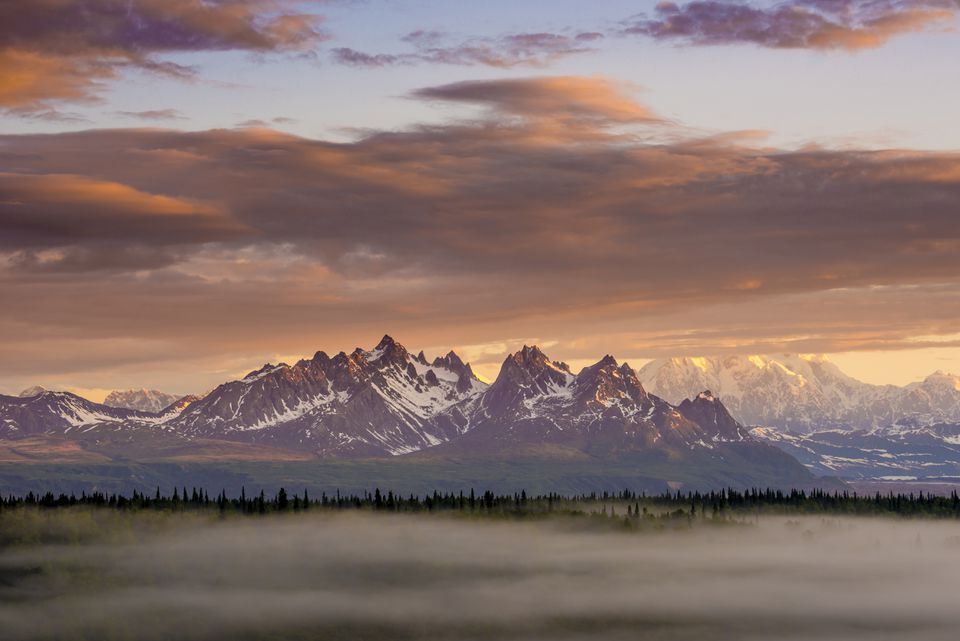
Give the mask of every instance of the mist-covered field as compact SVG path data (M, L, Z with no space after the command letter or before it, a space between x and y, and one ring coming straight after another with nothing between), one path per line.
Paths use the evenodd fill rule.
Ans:
M279 515L263 518L219 520L208 516L68 510L3 514L6 532L23 532L19 543L9 538L0 555L0 628L4 639L612 639L955 639L960 625L957 590L960 585L960 523L943 521L765 517L751 525L701 525L643 532L596 528L562 520L524 523L441 517L357 514Z

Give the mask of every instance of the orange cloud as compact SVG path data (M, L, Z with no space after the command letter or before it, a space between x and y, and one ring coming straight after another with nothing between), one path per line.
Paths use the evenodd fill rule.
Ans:
M643 345L653 356L682 349L703 353L734 345L756 353L788 349L807 352L907 345L906 337L958 333L960 156L948 153L760 149L744 146L740 137L650 142L608 131L645 124L651 111L598 80L566 78L450 85L420 92L422 96L485 107L487 118L370 134L353 142L337 143L254 129L185 132L153 129L103 130L46 135L0 136L3 160L17 171L0 174L0 300L17 302L0 317L0 352L24 357L2 359L12 373L69 367L70 353L89 356L79 345L121 343L124 350L85 361L109 367L161 364L156 353L139 353L137 344L162 345L164 355L214 361L230 352L300 353L322 345L354 345L389 329L420 345L494 342L508 335L572 341L586 333L596 341L618 340L642 329L647 337L588 350L620 352L618 345ZM542 136L543 122L575 122L563 135Z
M467 81L419 90L413 93L417 98L477 104L488 107L501 114L509 114L538 119L558 117L569 120L600 121L619 124L659 121L658 117L648 108L638 103L625 94L624 85L602 77L555 76L501 80Z
M193 76L194 70L163 59L164 54L180 52L242 50L261 52L307 51L326 36L319 29L321 17L296 10L299 4L292 0L231 0L227 2L208 2L201 0L99 0L93 3L82 0L8 0L0 4L0 109L27 114L48 111L59 102L89 101L96 98L104 82L112 79L128 68L181 77Z

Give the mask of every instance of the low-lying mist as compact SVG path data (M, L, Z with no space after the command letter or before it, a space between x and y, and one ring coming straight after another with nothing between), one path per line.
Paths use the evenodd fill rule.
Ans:
M0 551L0 629L5 640L60 639L771 639L955 639L960 626L957 590L960 585L960 523L861 519L767 517L752 525L699 526L656 533L593 531L566 524L494 522L437 517L302 514L285 517L217 520L184 519L178 524L133 529L130 536L84 544L18 545Z

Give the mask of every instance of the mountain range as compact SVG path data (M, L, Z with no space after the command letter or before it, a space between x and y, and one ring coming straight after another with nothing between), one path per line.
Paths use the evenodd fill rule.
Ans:
M309 457L330 461L380 459L402 460L407 468L454 461L475 469L510 461L565 461L583 471L577 482L588 488L615 466L628 466L632 473L673 485L811 485L815 479L798 461L750 434L711 392L702 391L675 405L645 390L635 369L608 356L575 374L563 363L549 359L538 347L526 347L505 359L495 382L486 385L454 351L429 361L422 352L414 355L387 335L373 349L328 355L322 352L293 364L267 364L237 380L226 382L201 398L185 398L154 412L112 407L65 392L45 392L25 397L0 396L0 438L13 442L44 437L68 441L84 451L109 458L164 460L163 451L175 452L176 457L207 456L211 448L228 448L231 455L281 460Z
M960 476L960 379L941 371L909 386L871 385L851 378L823 356L795 355L664 359L648 363L639 372L609 356L575 373L565 363L552 360L534 345L507 356L495 381L488 385L454 352L429 360L386 336L375 347L331 356L322 351L293 364L267 364L239 379L226 382L200 397L182 397L142 389L111 393L102 405L69 393L33 388L16 397L0 396L0 440L9 444L9 460L42 460L45 451L66 452L76 461L183 461L210 460L323 461L392 460L411 465L456 461L477 465L508 460L576 462L588 477L605 478L604 465L626 462L652 479L678 483L695 468L701 483L747 481L808 483L811 473L849 478L908 477L939 478Z
M921 381L904 386L866 384L847 375L824 356L788 354L773 356L739 356L662 359L648 363L638 374L647 389L669 400L680 400L699 388L711 387L738 420L752 427L750 434L789 453L816 474L834 475L849 479L882 479L944 481L953 482L960 477L960 377L938 371Z
M647 390L675 404L700 390L710 389L717 394L735 417L746 425L770 427L783 431L806 433L824 430L867 430L908 423L912 426L954 422L960 422L960 377L942 372L932 374L922 381L905 386L867 384L847 375L825 357L818 355L783 354L775 356L686 357L655 360L645 365L637 374Z

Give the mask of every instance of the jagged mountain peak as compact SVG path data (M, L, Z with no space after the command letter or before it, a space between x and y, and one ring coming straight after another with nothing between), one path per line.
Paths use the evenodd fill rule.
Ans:
M463 370L468 367L460 357L455 352L451 350L446 355L435 357L431 364L433 367L444 367L452 370L459 371Z
M585 367L577 374L578 385L584 382L599 379L621 381L627 385L633 385L639 387L640 383L634 370L627 364L620 365L613 356L606 356L596 363Z
M290 366L285 363L274 364L266 363L261 368L252 371L245 375L242 380L246 382L253 382L275 372L289 368Z
M553 361L536 345L532 346L524 345L521 349L512 354L508 355L504 361L504 365L513 364L529 371L538 371L546 369L554 370L560 372L571 374L569 366L565 363L561 361Z
M390 348L399 345L391 335L385 334L381 339L374 349L377 350L382 350Z
M580 406L607 407L615 403L620 404L622 409L629 412L634 411L647 401L647 394L636 375L635 371L626 364L620 366L614 357L607 355L595 364L583 368L577 376L574 385L574 396Z
M956 391L960 391L960 376L942 370L938 370L924 378L922 383L911 385L914 386L933 385L941 387L952 388Z
M614 356L610 354L606 354L599 362L606 366L607 365L611 365L614 367L619 367L619 364L617 360Z
M411 358L405 347L399 343L389 335L385 335L372 350L366 351L358 348L353 352L356 357L361 357L372 363L377 362L392 363L400 365L405 365Z
M433 364L439 366L444 366L452 368L462 368L465 364L458 354L451 349L447 354L442 357L439 356L434 359Z
M709 436L716 440L740 440L747 438L749 431L742 426L730 413L721 401L708 390L699 393L694 399L686 399L677 406L677 411L706 431Z

